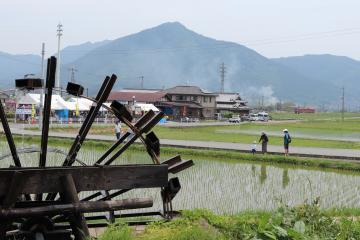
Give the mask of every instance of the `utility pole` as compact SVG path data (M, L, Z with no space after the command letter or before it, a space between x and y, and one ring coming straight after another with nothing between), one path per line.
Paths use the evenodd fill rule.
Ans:
M140 85L141 89L144 89L144 76L140 76L139 79L140 77Z
M77 72L77 70L74 66L68 69L69 70L71 74L70 81L74 83L76 82L75 77L75 72Z
M344 121L344 117L345 105L345 90L343 86L342 89L342 98L341 96L342 101L341 114L342 121Z
M57 70L56 77L56 82L55 86L57 90L60 90L60 85L61 87L60 80L60 64L61 66L60 57L60 41L62 34L63 30L62 28L63 26L60 22L57 26L58 45L57 61L56 72Z
M43 86L40 91L40 98L39 115L39 129L42 129L42 125L43 107L43 99L45 80L44 66L45 50L45 43L42 43L42 49L41 54L42 58L41 67L41 78L43 82Z
M224 93L224 86L225 78L226 68L224 63L223 62L220 66L221 83L221 88L220 92L223 93Z

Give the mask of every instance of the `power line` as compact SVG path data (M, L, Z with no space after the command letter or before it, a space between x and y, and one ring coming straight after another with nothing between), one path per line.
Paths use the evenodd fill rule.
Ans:
M126 49L97 50L94 50L90 53L94 55L113 54L120 54L127 55L125 54L148 53L155 53L172 51L191 50L207 50L223 48L233 48L239 45L236 43L229 42L225 43L220 43L208 45L207 46L201 45L192 45L182 46L167 48L150 48L126 50ZM347 35L360 34L360 29L356 28L352 29L345 29L330 31L316 33L312 33L300 35L293 37L270 38L266 39L255 40L241 43L243 45L250 45L254 46L269 45L283 43L293 42L297 41L336 36ZM82 50L70 50L67 52L85 52ZM228 45L231 44L231 46Z
M137 49L128 50L124 49L100 50L94 50L89 53L92 55L100 55L117 54L121 55L138 54L149 54L166 52L181 51L185 50L188 51L221 49L222 48L233 48L238 46L238 44L229 42L227 43L220 43L208 45L207 46L201 45L192 45L175 47L167 48L159 48ZM254 40L246 42L246 41L240 44L245 45L258 46L265 45L269 45L286 43L319 38L347 35L360 34L360 28L351 28L347 29L342 29L315 33L311 33L299 35L293 37L289 36L290 37L273 38ZM62 26L60 23L58 26L58 39L62 34ZM66 52L86 52L88 51L82 50L69 50ZM58 45L61 44L59 40ZM10 58L8 56L1 56Z

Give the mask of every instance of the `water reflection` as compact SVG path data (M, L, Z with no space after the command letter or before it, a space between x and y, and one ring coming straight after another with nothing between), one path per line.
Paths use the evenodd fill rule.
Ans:
M260 172L260 183L263 184L264 184L265 181L267 177L266 166L267 165L261 165Z
M288 185L290 181L290 179L288 174L288 170L286 167L284 170L283 168L282 181L282 187L285 189Z
M257 176L256 175L256 167L253 163L251 166L251 169L253 177Z

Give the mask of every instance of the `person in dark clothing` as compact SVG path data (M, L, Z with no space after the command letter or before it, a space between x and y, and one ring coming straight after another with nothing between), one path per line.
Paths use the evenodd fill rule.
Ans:
M259 144L261 141L262 145L262 152L263 154L267 153L267 145L269 140L268 137L264 131L263 133L262 131L261 136L259 140Z
M287 129L285 129L283 130L284 134L284 150L285 156L288 156L289 152L289 144L291 143L291 139L290 134L289 134Z

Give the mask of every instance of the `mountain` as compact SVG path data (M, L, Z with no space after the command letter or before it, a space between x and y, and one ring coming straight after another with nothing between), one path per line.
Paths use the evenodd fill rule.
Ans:
M272 59L272 60L285 66L315 81L322 81L333 85L336 90L335 98L339 101L341 93L341 88L344 87L348 104L358 106L359 99L358 94L360 91L360 62L344 56L336 56L328 54L322 55L308 55L292 57Z
M144 76L144 88L168 88L177 85L196 85L211 91L220 91L220 64L224 62L226 67L225 84L225 91L240 92L244 98L255 106L263 97L266 103L271 103L290 100L302 105L319 105L338 106L340 94L339 87L345 86L349 103L358 105L356 97L360 87L360 73L359 62L349 58L329 55L308 55L304 56L273 59L266 58L255 51L237 43L218 40L207 37L190 30L178 22L169 22L137 33L113 40L107 40L93 43L89 42L64 48L61 53L61 81L64 88L70 77L69 69L74 66L77 70L75 79L89 90L89 94L95 94L105 76L115 73L119 78L114 88L135 87L140 87L140 76ZM40 55L15 55L0 53L0 88L14 87L13 80L28 73L40 73Z
M99 47L107 44L108 43L112 41L110 40L106 40L98 42L91 43L93 42L87 42L82 44L69 46L61 50L61 60L62 64L67 64L72 62L82 57L88 53L89 52Z
M77 78L93 91L99 87L102 80L106 74L116 73L120 78L116 86L117 88L128 87L140 87L140 76L144 76L144 87L155 88L170 87L181 84L188 84L197 85L212 91L218 91L220 87L220 80L219 67L222 62L226 63L227 70L225 82L225 91L239 91L247 97L259 98L273 95L284 100L286 99L303 103L305 101L309 103L332 100L331 94L333 90L331 86L324 85L288 67L271 60L240 44L212 39L193 32L178 22L171 22L114 40L89 52L68 65L68 67L74 66L78 69ZM62 82L69 76L64 71ZM318 89L322 89L327 94L318 94Z
M20 78L27 74L31 73L39 75L41 71L41 57L36 55L26 54L28 55L14 55L2 52L0 52L0 88L4 89L13 88L15 84L14 80L17 78Z

